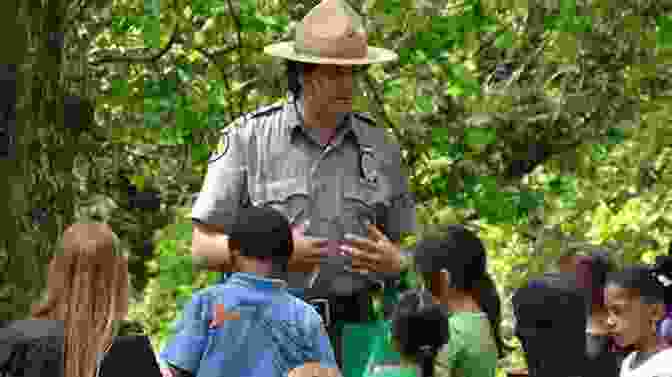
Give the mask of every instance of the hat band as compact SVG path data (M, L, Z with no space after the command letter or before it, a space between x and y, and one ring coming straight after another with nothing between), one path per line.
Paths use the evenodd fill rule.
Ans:
M346 39L336 40L319 40L311 36L296 39L294 46L295 53L305 55L316 58L355 59L362 59L367 57L368 47L366 41L366 34L360 33L355 33Z

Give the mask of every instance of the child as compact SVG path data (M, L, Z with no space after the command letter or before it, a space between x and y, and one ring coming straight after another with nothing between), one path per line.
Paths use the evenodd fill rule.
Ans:
M433 296L452 314L449 319L451 338L439 353L436 363L437 376L495 377L498 356L503 356L506 348L499 331L501 317L500 300L495 286L486 269L486 253L483 244L474 233L459 225L453 225L448 227L442 236L425 239L419 242L415 251L415 261L418 272Z
M615 347L608 334L609 330L606 324L607 313L604 301L604 290L607 274L616 268L609 259L607 254L600 253L594 253L589 256L578 257L576 269L579 286L585 293L587 298L588 322L586 330L588 363L586 369L590 371L600 371L600 375L604 377L618 377L620 365L627 353Z
M391 337L391 346L379 344L377 351L385 351L382 347L389 348L392 353L379 353L385 357L372 359L364 377L434 377L434 362L439 350L447 343L450 335L448 316L443 307L435 303L432 296L428 292L419 290L412 290L403 293L394 309L388 330ZM391 355L402 356L398 359Z
M657 323L663 319L666 294L669 298L672 287L672 271L663 269L659 267L639 266L634 266L615 273L609 274L605 290L606 304L608 311L608 325L616 343L623 348L631 346L634 350L622 361L620 377L672 377L672 350L656 333Z
M198 377L286 377L288 372L308 362L316 362L325 367L337 368L332 348L320 317L312 306L288 293L285 281L272 278L285 271L293 249L293 243L289 221L273 208L242 208L229 236L232 261L235 271L225 282L197 292L183 310L183 315L176 327L176 334L160 355L164 370L170 370L172 375L192 375Z
M586 308L587 298L576 282L576 275L572 273L547 273L540 277L532 279L516 290L512 298L513 309L516 321L515 334L521 341L527 363L527 375L534 377L610 376L601 370L592 369L587 365L585 352L587 315ZM510 374L524 374L519 371Z

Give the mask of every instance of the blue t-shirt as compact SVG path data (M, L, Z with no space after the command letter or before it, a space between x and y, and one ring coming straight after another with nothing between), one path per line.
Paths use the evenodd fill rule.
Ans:
M189 303L185 305L181 318L176 324L175 335L160 354L160 359L163 364L167 363L191 373L197 377L258 377L286 376L289 371L307 362L319 362L326 367L337 367L332 347L319 315L312 306L288 293L285 281L268 279L245 273L234 273L224 282L195 293Z

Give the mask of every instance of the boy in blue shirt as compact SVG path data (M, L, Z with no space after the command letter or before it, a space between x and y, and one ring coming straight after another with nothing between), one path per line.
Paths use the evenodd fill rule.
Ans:
M196 292L189 303L185 305L181 319L177 322L175 335L159 355L164 375L204 377L286 377L289 371L308 362L316 362L326 367L337 368L333 350L319 314L311 305L288 293L285 281L274 278L286 270L293 248L293 240L289 222L282 214L271 208L248 207L241 211L229 237L232 261L236 272L220 284Z

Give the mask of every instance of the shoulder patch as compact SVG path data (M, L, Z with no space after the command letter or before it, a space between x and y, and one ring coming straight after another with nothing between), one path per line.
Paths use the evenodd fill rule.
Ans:
M247 118L251 119L271 114L280 110L283 109L284 105L285 104L279 103L271 105L262 107L252 112L247 115Z
M370 113L356 112L352 114L360 120L370 124L370 125L374 125L376 124L374 119L372 115Z

